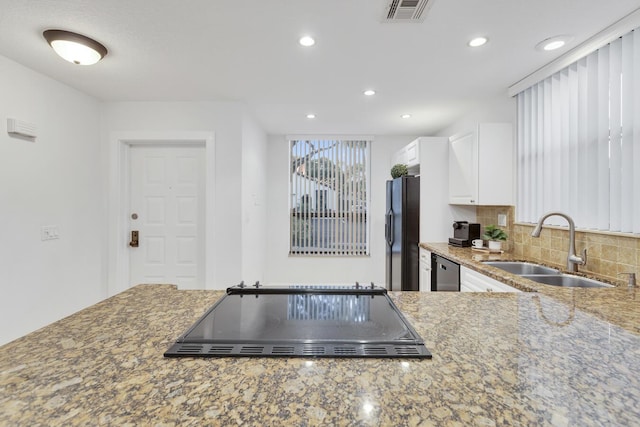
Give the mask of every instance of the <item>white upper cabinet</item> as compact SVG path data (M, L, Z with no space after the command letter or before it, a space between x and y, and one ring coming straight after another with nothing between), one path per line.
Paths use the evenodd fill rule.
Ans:
M475 129L452 136L449 140L449 203L463 205L513 205L514 182L513 167L513 137L511 123L486 123L478 125Z
M391 166L398 164L406 164L409 170L418 166L420 162L419 151L419 139L416 139L404 147L399 150L393 155L392 160Z
M407 166L410 167L418 165L420 161L419 154L419 140L417 139L407 145L404 150L405 152L405 157Z

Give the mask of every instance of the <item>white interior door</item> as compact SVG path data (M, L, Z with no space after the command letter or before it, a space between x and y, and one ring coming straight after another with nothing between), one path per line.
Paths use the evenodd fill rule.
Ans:
M205 279L204 251L205 233L204 227L205 203L204 193L205 179L205 146L187 145L132 145L130 152L130 232L138 231L138 246L130 244L130 278L129 282L131 286L142 283L166 283L175 284L184 289L203 289Z

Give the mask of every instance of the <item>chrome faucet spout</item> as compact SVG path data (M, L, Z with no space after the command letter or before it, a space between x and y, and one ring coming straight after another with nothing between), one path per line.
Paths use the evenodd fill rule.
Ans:
M541 217L531 235L533 237L539 238L544 221L551 216L559 216L564 218L567 220L569 227L569 246L567 260L567 270L577 272L578 270L577 265L586 265L587 255L586 247L582 252L582 256L577 256L575 248L575 224L572 218L568 215L561 212L553 211L545 214Z

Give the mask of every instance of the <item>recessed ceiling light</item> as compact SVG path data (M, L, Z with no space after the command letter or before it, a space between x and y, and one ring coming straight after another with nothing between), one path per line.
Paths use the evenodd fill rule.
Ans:
M309 114L308 114L305 116L309 119L315 119L316 117L316 115L311 113Z
M407 119L411 118L411 114L404 114L402 115L401 116L402 119Z
M364 95L368 96L372 96L376 94L375 90L370 89L363 91Z
M468 42L468 46L473 47L479 47L487 43L488 42L488 38L484 37L476 37Z
M547 51L548 51L557 49L565 45L565 42L560 40L552 42L551 42L547 44L542 48Z
M315 40L312 37L308 36L304 36L299 39L299 43L303 46L307 47L312 46L315 44Z
M561 35L545 39L536 45L535 48L542 51L550 51L555 50L564 46L574 38L571 36L565 35Z
M96 63L102 59L107 53L106 47L94 40L83 35L67 31L51 29L43 32L43 36L58 55L70 62L79 65L91 65Z

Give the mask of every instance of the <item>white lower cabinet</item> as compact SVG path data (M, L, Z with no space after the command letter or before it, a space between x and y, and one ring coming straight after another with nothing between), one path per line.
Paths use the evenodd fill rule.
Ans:
M431 252L425 249L420 248L419 253L420 251L420 271L419 288L421 292L431 292Z
M489 277L468 268L464 266L460 266L460 288L461 292L521 292L521 291Z

